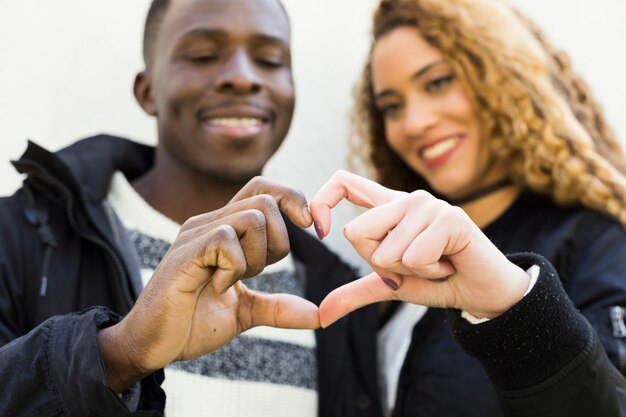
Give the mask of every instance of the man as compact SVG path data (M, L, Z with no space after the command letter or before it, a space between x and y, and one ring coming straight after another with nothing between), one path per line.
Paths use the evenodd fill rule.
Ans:
M313 415L334 416L353 398L359 398L362 410L369 406L356 389L342 381L349 365L344 322L316 334L261 330L239 337L222 350L208 356L242 332L256 326L314 329L320 325L316 306L296 296L303 295L317 305L330 290L352 278L352 270L305 233L287 222L288 238L279 208L297 225L305 228L312 223L304 198L297 192L255 178L286 136L293 112L294 90L290 65L289 22L278 0L154 0L147 17L144 44L145 70L136 77L134 91L140 106L157 120L158 142L156 149L107 136L83 140L53 155L32 143L15 166L29 177L21 191L0 203L0 359L0 415L161 415L165 399L159 387L165 368L169 415ZM251 290L238 280L253 276L286 255L290 246L293 258L285 257L263 276L249 281ZM362 346L362 355L373 364L373 346Z

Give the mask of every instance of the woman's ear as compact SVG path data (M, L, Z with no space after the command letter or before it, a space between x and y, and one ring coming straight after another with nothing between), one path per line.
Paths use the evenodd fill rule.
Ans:
M151 79L148 73L144 70L136 75L134 82L133 91L137 101L141 107L148 115L155 116L157 115L157 110L155 101L152 92L152 88Z

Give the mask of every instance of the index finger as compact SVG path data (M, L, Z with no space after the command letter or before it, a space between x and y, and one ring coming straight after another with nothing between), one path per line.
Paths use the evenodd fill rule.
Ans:
M324 329L336 321L349 313L366 305L378 302L398 299L397 293L386 285L381 277L375 271L368 275L339 287L329 293L322 301L319 307L320 324Z
M281 210L285 212L292 222L301 227L305 228L310 226L312 221L307 204L306 198L302 192L269 180L260 176L257 176L248 182L231 200L229 204L259 195L266 194L272 196L276 201Z
M316 222L316 230L321 238L327 234L330 229L331 218L330 214L330 210L336 206L339 202L345 199L358 206L366 208L370 208L387 203L406 193L389 189L373 181L346 171L341 170L334 173L328 181L323 185L309 204L309 208L314 221Z

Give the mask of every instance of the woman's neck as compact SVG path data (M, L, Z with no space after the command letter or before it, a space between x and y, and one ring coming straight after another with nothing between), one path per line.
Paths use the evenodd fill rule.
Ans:
M510 183L487 194L459 205L468 215L476 225L482 229L491 223L499 217L510 207L520 194L522 190L520 186L513 183Z

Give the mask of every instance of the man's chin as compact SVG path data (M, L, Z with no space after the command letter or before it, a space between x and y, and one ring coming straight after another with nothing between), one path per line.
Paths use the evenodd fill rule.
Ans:
M219 182L227 184L234 184L232 185L242 184L242 185L246 183L256 176L261 174L261 172L256 170L254 171L227 170L226 170L219 171L210 171L205 173L206 175L211 177Z

